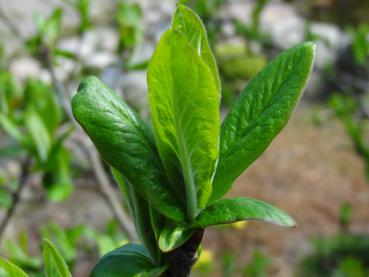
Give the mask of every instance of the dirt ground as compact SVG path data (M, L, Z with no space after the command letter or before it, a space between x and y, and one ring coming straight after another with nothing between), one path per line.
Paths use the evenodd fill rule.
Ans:
M302 255L307 253L311 247L309 241L312 237L322 234L333 234L339 229L339 214L341 203L347 201L353 204L353 213L351 229L356 232L369 232L369 185L365 180L362 162L354 153L351 143L344 134L344 130L337 120L331 119L324 120L320 127L314 126L311 121L312 109L301 105L290 122L261 157L238 179L229 196L241 195L260 199L272 203L286 211L297 221L297 228L287 229L260 222L249 222L244 230L220 230L216 228L208 229L205 234L204 247L215 251L217 257L221 257L220 253L229 250L238 257L240 266L246 263L253 249L257 248L272 258L271 276L282 277L293 276L293 268L298 262Z
M262 156L238 179L229 196L245 196L257 198L274 204L287 212L294 217L298 224L297 228L287 229L260 222L249 222L246 228L242 230L219 228L209 228L205 232L203 248L213 251L216 259L220 260L224 251L230 251L238 257L238 263L241 268L247 262L253 250L257 248L272 259L272 265L270 276L281 277L293 276L293 268L302 256L310 250L310 238L320 234L332 234L338 230L338 219L341 203L348 200L353 206L352 230L356 232L369 232L369 185L365 180L362 162L354 153L351 145L338 121L328 118L318 127L313 125L311 120L312 108L301 104L292 120ZM78 189L68 201L60 204L51 204L47 202L24 204L18 209L16 217L8 231L9 236L24 228L36 239L37 230L40 225L50 221L58 222L62 227L84 222L93 227L102 227L104 221L110 217L110 213L101 197L91 190ZM83 262L77 269L75 276L81 277L88 276L89 263ZM221 276L219 268L208 276Z

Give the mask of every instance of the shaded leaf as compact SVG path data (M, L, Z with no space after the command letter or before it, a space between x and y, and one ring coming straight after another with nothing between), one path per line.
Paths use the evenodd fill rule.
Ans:
M138 194L133 188L129 181L124 179L123 175L118 171L116 169L112 169L113 176L119 185L122 190L127 194L127 199L130 205L130 210L131 216L134 221L136 230L141 240L150 254L156 264L160 262L160 253L157 246L156 241L155 235L152 224L150 212L157 213L156 211L150 211L150 207L149 203Z
M147 276L159 276L166 270L166 266L160 267L156 267L153 263L146 249L142 245L134 243L129 243L103 256L98 262L91 273L91 277L105 277L128 276L136 276L136 274L147 274Z

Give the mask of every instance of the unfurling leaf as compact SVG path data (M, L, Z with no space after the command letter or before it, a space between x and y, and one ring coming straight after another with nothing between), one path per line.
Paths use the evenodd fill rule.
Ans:
M152 119L157 146L168 176L183 176L185 184L185 190L187 210L187 215L191 220L197 215L199 210L205 207L211 194L211 184L218 155L219 131L219 92L209 67L199 55L197 51L188 41L186 36L175 30L169 30L161 38L149 64L148 75L149 96ZM182 184L172 177L172 182L177 186Z
M182 226L171 226L169 225L164 227L164 228L160 234L159 241L158 240L159 248L164 252L168 252L173 250L179 247L185 243L194 233L195 229L180 227Z

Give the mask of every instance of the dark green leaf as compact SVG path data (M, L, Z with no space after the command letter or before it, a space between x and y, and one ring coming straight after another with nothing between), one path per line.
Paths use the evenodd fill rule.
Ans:
M75 60L77 58L76 54L70 51L62 49L55 49L54 54L56 56L57 56L68 59Z
M179 168L182 168L183 177L185 182L185 191L187 207L187 214L190 219L194 218L200 209L205 207L211 194L211 183L218 154L219 132L219 92L213 80L212 73L207 65L183 35L177 31L169 30L161 38L149 64L148 75L149 96L152 120L154 127L154 132L160 155L166 169L168 176L179 176ZM178 180L172 178L172 184L178 187ZM176 193L182 193L178 189Z
M129 181L137 192L141 194L153 207L171 219L178 221L185 221L184 209L180 202L171 191L166 181L161 163L157 153L151 133L147 126L129 106L114 92L94 77L89 77L82 82L76 95L73 99L72 104L73 114L97 147L103 158L107 162L113 167L119 170Z
M2 268L5 272L7 275L3 276L5 277L9 276L10 277L28 277L28 276L25 272L15 265L5 259L1 257L0 258L0 268Z
M69 152L60 144L59 147L55 148L47 162L47 166L49 167L51 178L48 183L45 183L45 187L47 188L47 193L50 200L58 202L62 201L66 199L70 196L73 191L73 185L70 170Z
M237 198L217 200L204 209L195 220L192 225L192 227L199 228L203 228L210 225L226 224L244 220L260 220L286 227L291 227L295 226L295 222L291 217L281 210L265 202L251 198L237 197Z
M159 241L158 240L159 248L164 252L168 252L173 250L179 247L185 243L193 234L195 230L194 229L190 229L179 226L174 226L168 225L166 226L165 226L160 234Z
M304 43L286 51L271 62L253 79L249 83L236 102L222 124L221 129L220 157L213 185L213 192L211 200L217 200L228 191L237 177L256 159L260 156L275 137L287 123L301 94L304 89L312 69L314 57L314 45L311 43Z
M147 251L142 245L134 243L129 243L109 253L102 257L96 265L91 274L91 277L102 277L133 276L137 274L143 273L153 277L155 276L159 276L166 270L166 266L160 267L156 267L151 260Z
M46 277L71 277L68 267L65 262L63 258L59 252L51 242L46 239L44 239L43 248L43 252L45 271Z

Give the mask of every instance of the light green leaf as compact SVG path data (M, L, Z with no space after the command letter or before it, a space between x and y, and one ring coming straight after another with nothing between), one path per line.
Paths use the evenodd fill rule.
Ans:
M147 251L142 245L134 243L129 243L103 256L98 262L91 273L91 277L105 277L128 276L136 276L136 274L147 274L147 276L159 276L166 270L166 266L158 267L153 264Z
M249 83L239 97L222 124L221 129L221 136L219 161L213 184L213 192L211 200L217 200L226 193L230 188L235 179L254 161L261 155L275 137L287 123L301 94L304 89L311 72L313 64L315 46L311 43L305 43L299 45L284 52L270 63L253 79Z
M295 222L291 217L281 210L265 202L251 198L237 197L237 198L217 200L204 209L194 221L191 227L198 228L203 228L210 225L215 225L231 223L244 220L259 220L264 221L278 225L287 227L291 227L295 226Z
M174 226L168 225L166 226L165 226L160 234L159 241L158 240L159 248L164 252L168 252L173 250L179 247L185 243L193 234L195 230L196 229L190 229L179 226Z
M188 42L186 38L177 31L169 30L161 38L153 55L148 68L148 82L151 113L155 137L161 158L164 164L168 176L180 176L179 169L181 167L185 185L185 190L187 209L187 215L191 220L198 214L198 210L205 207L211 194L211 184L218 155L219 133L219 96L217 88L214 83L210 69L198 55L196 51ZM172 184L178 187L182 183L172 179ZM178 189L176 193L182 193Z
M0 126L5 132L19 143L21 143L24 141L24 137L22 133L19 130L17 125L11 120L6 116L2 114L0 114Z
M25 114L25 125L33 143L37 151L38 157L42 162L46 161L50 150L51 144L51 139L47 129L43 122L43 121L39 114L33 108L29 108Z
M28 109L32 106L35 112L40 116L42 121L50 136L53 136L58 128L62 119L62 113L61 108L55 93L51 87L45 83L39 80L29 79L26 84L25 90L24 95L25 93L25 105Z
M105 161L121 172L139 194L149 202L153 207L166 216L174 220L183 222L185 219L184 208L182 204L171 190L167 182L164 174L164 170L161 163L150 131L146 125L130 107L114 92L95 77L89 77L80 84L77 94L73 97L72 104L73 113L75 117L90 137L96 146Z
M171 28L183 34L192 47L196 50L198 55L202 58L209 68L212 74L215 84L216 88L220 91L220 81L215 59L212 52L208 42L207 37L206 31L198 15L189 8L183 5L178 4L172 23Z
M10 277L28 277L28 275L22 270L18 267L12 263L1 257L0 258L0 268L4 270L7 275L3 276L5 277L9 276Z
M56 248L49 240L45 239L43 241L43 255L44 259L45 273L46 277L71 277L68 267L63 258L59 252Z

